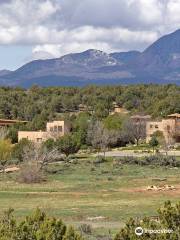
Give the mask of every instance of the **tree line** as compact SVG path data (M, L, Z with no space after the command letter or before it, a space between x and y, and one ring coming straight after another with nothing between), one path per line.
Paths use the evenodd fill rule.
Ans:
M61 113L78 110L79 104L83 104L88 106L93 110L94 116L100 119L108 116L109 112L113 107L114 100L119 105L124 107L133 113L138 112L142 112L153 115L155 117L162 117L174 112L180 112L180 87L175 85L155 85L151 84L147 85L143 85L120 86L90 86L82 88L72 87L51 87L45 88L34 86L29 89L2 87L0 89L0 118L15 119L27 120L33 122L31 127L34 129L40 128L43 121L46 121Z
M108 117L110 112L113 110L113 102L116 102L120 106L122 106L128 110L132 114L140 113L153 115L151 116L155 118L161 118L175 112L180 113L180 87L175 85L156 85L151 84L147 85L117 86L90 86L82 88L72 87L51 87L45 88L34 86L29 89L14 88L6 87L0 87L0 118L25 120L29 122L23 125L19 124L9 128L9 137L13 143L17 142L17 130L44 130L46 126L46 122L56 119L64 119L71 122L72 126L76 120L75 127L79 132L81 127L85 128L86 123L81 122L78 126L77 113L80 105L86 106L90 111L91 118L103 122L106 127L111 129L114 124L116 129L121 127L122 121L118 121L116 117ZM138 138L136 140L138 143Z

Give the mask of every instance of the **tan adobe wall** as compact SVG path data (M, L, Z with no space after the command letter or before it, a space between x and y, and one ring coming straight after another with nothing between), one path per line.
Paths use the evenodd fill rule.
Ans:
M110 112L110 115L113 115L117 113L122 114L127 114L130 112L124 108L119 107L115 107L113 111Z
M36 143L41 142L43 142L49 139L49 138L53 138L55 139L63 136L69 132L69 128L65 123L64 121L54 121L52 122L48 122L46 125L46 131L19 131L18 134L18 141L25 138L31 141Z
M130 112L124 108L119 107L115 107L114 110L115 113L121 113L128 114Z
M42 142L47 140L48 135L47 132L39 131L40 132L36 131L38 132L34 131L19 131L18 134L18 141L20 141L22 139L27 139L33 142L38 143Z
M68 127L66 126L64 121L55 121L51 122L48 122L46 126L46 131L52 133L56 134L56 133L60 136L64 136L64 134L68 132Z
M173 144L175 141L174 137L176 129L176 120L174 119L164 119L161 121L156 121L158 122L153 121L147 122L146 127L146 141L149 142L154 132L155 133L157 131L161 131L163 133L166 143L171 144Z

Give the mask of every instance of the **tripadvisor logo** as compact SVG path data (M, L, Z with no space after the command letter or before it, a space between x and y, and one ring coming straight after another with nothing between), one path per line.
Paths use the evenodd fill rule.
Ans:
M135 233L137 236L141 236L142 235L144 231L143 230L141 227L137 227L135 230Z
M138 227L135 229L135 233L137 236L141 236L143 234L148 234L146 233L151 234L165 234L169 233L169 234L173 232L173 230L171 229L148 229L144 228L144 230L142 227Z

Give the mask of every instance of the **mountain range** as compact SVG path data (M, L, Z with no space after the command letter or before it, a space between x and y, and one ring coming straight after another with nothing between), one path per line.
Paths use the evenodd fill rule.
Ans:
M43 60L36 60L26 64L14 71L4 70L0 71L0 85L29 87L35 84L42 86L82 86L92 84L104 85L121 84L150 83L156 83L165 84L169 83L180 84L180 29L172 33L164 36L155 42L142 52L136 51L108 53L98 50L92 49L79 53L65 55L59 58Z

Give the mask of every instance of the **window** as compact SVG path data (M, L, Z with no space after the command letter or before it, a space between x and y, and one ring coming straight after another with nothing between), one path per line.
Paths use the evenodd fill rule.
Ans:
M170 132L170 128L171 129L169 124L168 126L167 124L167 131Z
M158 125L155 125L155 128L158 129L159 128Z
M42 142L42 138L37 138L37 142Z
M62 126L58 126L58 132L62 132Z
M151 123L150 128L153 128L153 125Z
M53 127L50 127L50 131L53 132Z
M54 126L54 131L57 132L58 130L57 126Z

